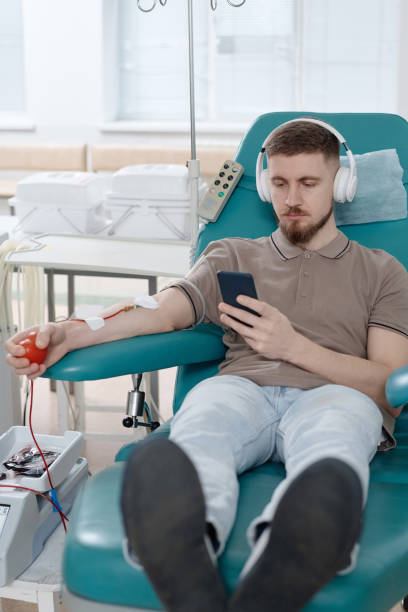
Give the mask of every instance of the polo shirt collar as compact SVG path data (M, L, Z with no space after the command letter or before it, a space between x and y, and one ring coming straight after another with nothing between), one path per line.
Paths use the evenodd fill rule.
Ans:
M291 243L283 234L279 228L271 234L272 243L279 254L283 259L291 259L300 255L304 254L305 250ZM329 243L320 249L313 252L316 252L322 256L333 259L340 257L348 250L350 241L344 233L338 230L337 236Z

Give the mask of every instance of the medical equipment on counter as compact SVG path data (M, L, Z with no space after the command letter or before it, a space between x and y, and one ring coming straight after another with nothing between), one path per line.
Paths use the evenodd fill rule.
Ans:
M17 184L16 197L9 199L9 204L15 208L21 230L25 233L41 233L45 232L91 234L100 232L108 226L110 221L102 202L105 194L105 178L94 173L86 172L38 172L25 178Z
M208 221L215 222L218 218L238 183L244 172L243 166L237 162L230 160L226 160L222 165L218 173L212 181L205 195L201 201L199 206L198 213L200 217Z
M107 193L104 202L112 218L112 225L104 231L104 235L150 239L173 240L189 241L191 234L191 223L189 171L185 166L171 164L145 164L124 167L112 175L112 191ZM204 181L200 180L199 185L199 192L203 193L206 188Z
M4 586L24 571L41 552L45 541L60 523L59 514L54 509L52 504L42 497L32 492L12 487L27 487L44 494L50 489L46 471L39 478L6 472L8 477L0 481L0 586ZM63 436L37 435L36 437L41 448L53 451L58 455L48 468L53 481L59 503L65 515L70 510L77 492L88 476L88 464L86 459L80 457L83 444L83 435L75 431L66 431ZM34 445L29 427L16 426L11 428L0 437L0 461L2 465L25 447Z

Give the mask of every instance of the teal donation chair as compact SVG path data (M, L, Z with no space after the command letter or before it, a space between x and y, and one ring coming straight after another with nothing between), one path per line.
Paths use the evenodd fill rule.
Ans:
M63 576L65 605L69 612L114 612L161 610L162 606L144 573L128 566L122 554L123 531L119 507L119 496L125 462L132 444L120 450L113 464L89 479L74 505L65 547ZM371 465L371 480L358 563L352 574L336 577L317 594L304 609L308 612L386 612L408 593L408 418L404 411L398 420L396 429L397 449L377 454ZM403 181L406 189L408 181L408 123L397 115L352 113L340 114L276 112L260 116L251 127L240 146L235 159L245 167L245 173L217 222L206 226L199 237L197 256L211 240L235 236L255 238L270 234L276 227L270 204L260 202L255 183L255 167L257 155L266 136L279 124L300 116L315 116L327 121L343 134L354 154L396 148L404 171ZM49 378L74 381L99 379L178 366L173 408L176 412L188 390L202 379L215 374L225 352L221 330L212 324L202 324L194 329L127 339L72 352L45 373ZM240 476L240 497L237 519L225 551L219 561L219 568L227 589L232 591L249 552L245 534L247 525L261 510L284 475L284 467L279 464L268 463ZM384 249L392 254L408 268L408 218L397 220L341 226L342 231L367 247ZM396 406L408 403L408 366L392 373L387 384L387 401ZM168 436L170 423L165 423L150 435ZM140 468L148 471L149 465Z

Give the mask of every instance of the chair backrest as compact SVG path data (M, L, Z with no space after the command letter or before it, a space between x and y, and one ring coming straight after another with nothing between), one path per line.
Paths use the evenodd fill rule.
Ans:
M343 135L354 154L361 154L366 152L393 148L397 149L401 165L404 170L403 183L408 191L408 122L398 115L373 113L324 113L302 112L277 112L262 115L255 121L242 141L235 159L244 166L245 172L239 184L216 223L209 223L198 237L197 257L209 242L225 237L244 237L255 238L270 234L276 227L271 204L261 201L256 190L255 171L257 156L266 137L274 128L288 120L304 116L317 117L331 124ZM370 248L381 248L392 254L408 269L408 218L400 220L342 226L338 226L348 237ZM217 363L202 364L201 370L198 366L179 368L175 391L174 410L178 408L186 392L199 380L216 373Z
M259 117L250 128L243 140L236 155L236 160L244 166L245 171L240 183L216 223L208 224L200 236L197 251L198 255L210 241L229 236L235 236L255 238L270 234L276 227L270 204L262 202L257 194L255 180L255 166L258 153L265 138L275 127L293 118L305 116L318 117L331 124L345 137L353 153L357 154L377 150L396 148L404 171L403 182L408 189L408 122L398 115L384 114L344 113L280 112L266 114ZM406 246L408 227L408 218L401 220L356 225L340 226L341 230L351 239L356 240L368 247L384 249L394 255L408 268L408 250Z

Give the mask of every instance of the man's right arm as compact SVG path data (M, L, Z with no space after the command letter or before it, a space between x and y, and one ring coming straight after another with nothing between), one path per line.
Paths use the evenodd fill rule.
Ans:
M167 332L190 327L194 322L193 310L189 299L181 289L169 288L159 293L154 296L159 305L158 309L149 309L140 307L123 312L106 320L104 325L101 329L94 331L90 329L86 323L79 321L65 321L58 323L50 323L20 332L5 342L5 347L8 352L6 359L18 375L25 375L34 378L43 374L46 368L60 360L66 353L80 348L135 336ZM46 361L40 366L36 364L31 364L24 357L24 349L18 344L33 329L37 331L37 345L41 348L48 347ZM121 310L127 304L116 304L98 314L105 318Z

